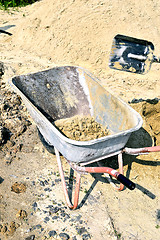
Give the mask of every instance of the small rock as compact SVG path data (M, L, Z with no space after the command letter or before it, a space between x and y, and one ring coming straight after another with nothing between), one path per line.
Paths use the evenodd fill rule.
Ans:
M49 236L52 237L53 235L53 237L57 234L56 231L53 230L49 232Z
M21 100L19 96L15 95L12 95L12 96L10 100L11 103L15 105L19 105L18 106L21 104Z
M43 210L43 212L44 214L48 214L48 211Z
M19 178L15 175L12 174L8 176L15 178Z
M1 176L0 179L0 185L4 180Z
M55 206L51 205L49 205L45 208L53 208Z
M6 144L6 147L9 148L13 147L15 144L15 142L13 141L8 140Z
M47 222L51 219L49 217L45 217L44 220L44 222Z
M73 240L77 240L76 236L75 236L71 239Z
M40 185L42 186L46 186L45 185L43 181L40 181Z
M5 135L6 129L4 127L0 126L0 145L4 143L5 141Z
M86 231L85 227L83 227L78 229L77 228L77 232L80 236L81 235L85 232L86 232Z
M66 240L70 239L70 236L68 234L64 233L60 233L59 235L62 240Z
M83 234L82 236L82 240L87 240L91 238L90 234Z
M34 240L35 239L35 235L32 235L26 238L24 239L27 240Z
M26 233L28 233L32 231L32 228L30 228L26 230Z
M49 188L45 188L44 191L52 192L50 191L53 191Z
M6 164L9 165L11 164L13 160L13 155L12 157L11 153L7 153L4 159Z
M4 224L0 225L0 230L2 234L6 233L8 229L6 225L7 224Z
M14 233L16 230L20 225L15 223L16 222L12 221L9 226L8 229L10 235L14 234Z
M48 185L49 184L47 180L45 180L44 183L46 185Z
M20 193L22 193L26 191L26 185L22 183L18 183L16 182L12 185L11 190L12 191L19 194Z
M63 210L61 210L61 214L60 214L64 219L64 221L70 218L69 214L68 214Z
M36 212L38 206L36 202L35 201L32 205L34 213L35 212Z
M5 104L2 104L1 108L3 112L4 111L9 111L10 107L11 106L7 103L3 103Z
M11 134L10 130L4 127L0 126L0 145L3 144L5 144L10 138Z
M62 180L60 179L55 179L55 182L58 183Z
M21 125L17 130L16 136L20 136L21 135L26 131L27 127L26 125Z
M22 150L23 144L19 144L14 148L13 152L16 153L17 153L17 152Z
M35 181L33 181L31 182L34 187L35 185Z
M17 214L16 215L17 218L21 219L25 219L27 216L27 212L24 210L19 210Z
M5 157L5 160L10 160L11 158L11 154L9 153L7 153Z
M49 212L53 214L53 213L57 213L60 209L60 208L56 206L57 207L51 207L49 211Z
M42 228L42 225L41 224L38 224L34 227L38 229Z
M1 79L2 75L4 75L5 70L4 69L4 63L0 62L0 77Z
M35 208L37 207L37 203L35 202L31 205Z
M49 83L47 83L46 86L48 89L51 89L51 87Z
M3 140L3 127L0 127L0 144L2 144Z
M59 218L59 216L56 216L52 217L52 220L55 220Z
M54 180L53 182L52 180L51 187L55 186Z

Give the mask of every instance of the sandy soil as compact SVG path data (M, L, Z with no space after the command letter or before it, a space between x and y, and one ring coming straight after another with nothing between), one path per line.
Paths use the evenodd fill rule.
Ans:
M150 70L146 75L142 75L113 70L108 67L109 56L114 36L118 33L152 41L155 46L154 54L158 55L160 33L159 29L160 15L160 2L155 0L132 2L128 0L124 1L71 0L65 1L42 0L30 6L9 12L0 11L0 27L6 27L10 25L15 25L6 29L14 35L11 36L0 34L0 61L4 63L4 73L0 80L1 90L0 95L1 107L0 140L1 144L0 151L0 165L1 169L0 178L0 238L12 240L31 239L70 239L74 240L87 239L101 240L105 239L119 239L158 240L160 233L160 198L159 153L153 153L143 156L130 156L124 155L124 174L136 183L136 188L133 192L126 189L121 192L114 191L103 175L83 175L82 180L80 199L80 208L74 211L67 210L62 189L55 156L46 150L39 139L36 127L19 98L13 93L8 84L8 79L14 76L38 71L56 66L67 65L78 65L87 69L100 79L102 85L115 95L120 97L127 102L136 99L160 99L160 83L159 64L153 63ZM154 102L154 104L143 101L137 104L131 104L142 116L144 120L143 128L137 133L132 135L127 146L134 147L160 144L159 135L159 120L160 114L159 103ZM118 168L115 158L105 161L105 165ZM69 166L64 162L66 177L70 174Z

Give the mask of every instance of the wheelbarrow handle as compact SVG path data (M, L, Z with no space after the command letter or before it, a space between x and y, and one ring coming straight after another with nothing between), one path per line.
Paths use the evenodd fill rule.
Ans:
M0 29L0 33L2 33L7 34L11 36L12 34L11 33L4 30Z
M127 147L122 151L125 152L126 154L133 155L148 154L148 153L153 152L160 152L160 146L153 146L151 147L137 148L127 148Z
M134 190L135 188L135 183L134 183L130 180L124 176L124 175L113 169L108 167L87 167L83 168L85 172L92 173L107 173L114 177L120 182L124 185L131 190Z
M154 55L153 56L153 62L160 63L160 57L158 57Z
M146 149L145 147L146 151L151 152L160 152L160 146L155 146L151 147L146 147Z
M123 175L121 174L120 174L117 176L117 180L120 182L124 185L131 190L134 190L135 188L135 183L134 183Z

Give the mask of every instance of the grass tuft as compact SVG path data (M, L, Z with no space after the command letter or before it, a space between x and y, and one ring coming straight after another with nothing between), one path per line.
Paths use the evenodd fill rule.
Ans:
M16 7L20 7L28 5L33 3L37 1L38 0L0 0L0 7L5 10L6 10L11 7L15 8Z

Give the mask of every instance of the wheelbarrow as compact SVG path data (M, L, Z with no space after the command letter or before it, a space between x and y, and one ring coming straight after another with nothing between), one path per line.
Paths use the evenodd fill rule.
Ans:
M49 146L54 147L66 201L70 209L76 209L78 205L81 175L82 173L105 173L108 179L116 189L120 190L124 189L124 185L131 190L135 189L135 184L123 175L123 162L122 153L134 154L147 153L151 151L160 151L160 147L149 147L137 149L124 148L131 134L141 128L142 124L142 118L138 113L127 104L104 89L100 84L97 78L82 67L70 66L62 66L39 72L20 76L16 76L9 80L10 84L21 97L45 141ZM111 131L111 135L106 136L88 141L78 141L68 138L59 131L54 122L59 119L70 118L76 115L89 116L94 117L96 121L106 127ZM70 166L77 174L76 178L74 204L70 200L66 186L60 154L64 156ZM108 167L101 166L99 161L116 155L118 156L119 171ZM110 176L115 178L121 183L118 185L114 184ZM99 167L90 167L89 164L94 162L98 163Z

